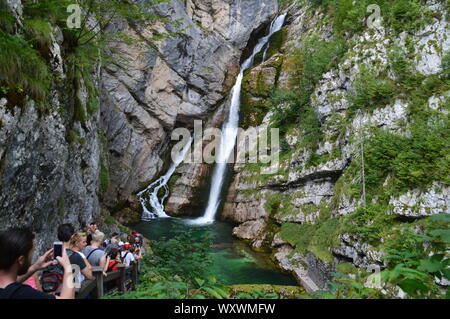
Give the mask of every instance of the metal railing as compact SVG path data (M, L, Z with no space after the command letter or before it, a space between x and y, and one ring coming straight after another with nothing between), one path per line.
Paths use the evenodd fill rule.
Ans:
M139 264L137 263L128 267L121 265L117 266L118 271L108 272L106 277L103 274L103 267L93 267L93 273L94 279L84 281L79 289L76 290L75 299L84 299L90 296L98 299L113 292L118 291L121 295L127 291L127 286L130 285L130 290L135 290L136 286L138 283L138 272ZM111 289L105 292L105 284L116 280L116 285ZM131 278L127 278L127 274L131 274Z

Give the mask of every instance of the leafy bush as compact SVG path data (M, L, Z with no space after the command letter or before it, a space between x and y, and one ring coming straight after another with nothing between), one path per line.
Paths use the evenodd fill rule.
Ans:
M340 220L336 218L326 218L321 216L321 220L315 224L310 224L306 223L302 224L292 223L283 223L281 229L280 235L283 240L295 247L298 252L305 254L309 251L313 252L317 257L327 262L331 262L333 258L331 255L330 248L338 246L339 242Z
M404 31L412 33L415 32L429 22L432 13L424 9L425 0L398 0L394 1L388 0L360 0L356 1L350 0L308 0L314 8L320 7L331 15L333 19L336 34L346 34L350 36L365 29L366 25L365 20L371 13L367 12L368 6L372 4L378 5L381 11L380 13L383 20L383 25L396 33L400 33Z
M25 94L36 100L45 100L49 91L51 79L51 75L45 62L34 49L33 50L29 43L19 36L9 34L0 30L0 84L9 88L6 93L4 90L1 94L7 93L6 95L10 104L19 103L23 98Z
M381 284L386 293L374 288L368 288L365 284L369 274L363 270L356 271L355 274L350 274L335 273L327 291L319 291L317 296L323 298L389 298L398 294L400 289L406 294L407 298L450 298L450 287L441 287L438 281L445 279L450 280L450 261L447 251L450 241L450 214L442 213L411 224L406 224L394 234L387 238L385 245L388 254L385 258L387 262L387 268L380 273Z
M159 241L154 241L152 247L153 251L153 255L145 255L142 262L142 269L143 273L136 291L130 292L120 296L105 297L109 298L134 299L140 298L175 299L196 298L194 299L214 298L221 299L230 297L227 288L218 282L215 277L210 274L210 267L212 260L210 253L211 245L211 235L207 233L198 233L192 230L184 231L179 230L174 238L167 240L163 238Z
M388 176L390 176L394 194L399 194L413 188L420 188L425 189L430 186L433 181L440 181L446 184L450 184L447 172L449 171L450 164L447 152L449 147L450 133L449 120L444 121L437 121L433 123L416 123L412 128L412 133L411 137L404 137L388 132L380 130L371 138L368 140L365 157L366 159L366 180L368 192L376 194Z
M209 253L212 243L210 234L206 233L198 234L192 230L188 230L180 233L175 237L168 240L163 239L159 241L154 245L153 250L155 256L152 264L152 268L165 275L171 276L176 275L186 279L201 278L205 278L210 275L209 270L212 263L211 255Z
M450 79L450 51L449 51L445 53L442 59L441 67L443 71L443 75L444 79Z
M363 65L361 69L360 76L354 81L355 93L350 98L352 112L357 109L370 109L372 110L387 105L393 101L395 90L395 83L387 77L377 74Z
M0 4L0 78L1 96L7 97L9 105L23 105L23 99L27 96L36 101L38 106L49 107L48 94L52 83L63 93L62 102L66 109L60 111L65 115L70 116L70 122L78 121L82 123L99 108L98 93L92 77L96 63L101 56L104 63L110 62L108 47L113 43L125 43L129 45L151 47L154 41L179 33L179 31L161 33L154 30L153 37L144 39L137 37L133 38L121 32L105 32L115 19L127 20L133 26L149 30L154 28L155 21L165 22L176 27L180 25L178 21L172 21L151 13L150 9L167 0L156 0L140 2L109 0L99 2L94 0L82 0L77 3L84 9L80 28L69 28L66 21L69 16L66 8L74 2L69 0L23 0L23 28L19 27L3 0ZM67 76L66 80L52 76L50 70L50 48L52 41L52 33L55 25L61 30L63 37L61 48L64 64L64 70ZM84 87L88 92L87 103L81 103L78 97L80 92ZM119 65L124 62L115 60L114 64ZM15 32L23 36L13 35Z

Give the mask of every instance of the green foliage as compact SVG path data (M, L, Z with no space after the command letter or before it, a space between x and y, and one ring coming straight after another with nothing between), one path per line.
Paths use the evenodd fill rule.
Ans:
M333 258L330 251L331 247L337 247L339 244L340 220L336 218L328 218L323 217L315 224L310 224L306 223L302 224L292 223L283 223L281 229L280 235L282 239L295 247L298 252L305 254L309 251L313 252L317 258L321 259L327 262L331 262Z
M429 23L433 13L424 9L425 0L398 0L394 1L388 0L360 0L356 1L350 0L309 0L309 3L315 8L321 7L325 11L333 18L335 34L344 34L350 36L356 33L360 32L366 28L366 19L374 12L368 12L367 7L372 4L377 4L380 8L380 13L383 20L383 26L388 28L398 34L404 31L412 33L416 32L427 23Z
M447 51L444 55L442 59L441 67L443 71L442 76L443 74L443 78L449 80L450 78L450 51Z
M51 79L51 75L44 60L39 55L35 50L33 50L29 43L19 36L9 34L0 30L0 85L5 88L0 94L6 96L10 105L21 104L25 95L27 95L36 100L43 100L47 97L50 86Z
M260 284L254 285L234 285L230 286L230 293L233 299L299 299L303 299L311 297L305 293L303 288L296 286L286 286L274 285Z
M324 73L337 65L346 50L346 42L342 39L338 39L331 42L322 41L317 35L313 35L307 38L293 60L295 65L291 76L291 89L283 89L275 91L271 98L272 109L274 112L272 119L272 127L280 127L280 133L286 134L285 128L289 128L292 125L300 125L303 131L303 145L314 149L323 137L321 133L321 126L314 109L312 108L310 98L318 82Z
M442 213L411 224L406 224L387 238L385 245L387 254L385 258L387 262L387 268L380 273L381 284L389 295L382 294L380 290L363 286L368 278L368 273L362 270L355 272L351 275L339 273L334 274L334 278L328 290L319 292L318 296L324 298L382 298L397 294L399 287L410 298L447 298L448 293L435 280L450 279L450 273L449 269L450 261L447 251L450 241L450 214Z
M379 244L381 239L385 237L394 223L394 216L387 213L387 205L382 201L377 202L369 202L366 207L360 207L354 212L344 217L342 232L356 235L361 238L366 242L375 246Z
M107 138L104 131L100 130L98 130L98 135L100 139L101 150L100 153L100 161L99 184L99 188L100 194L105 193L108 188L110 184L109 160L108 143Z
M52 41L51 35L52 31L52 28L49 22L44 20L38 19L24 19L24 26L28 41L39 51L44 54L48 51Z
M355 212L345 216L342 231L358 235L373 245L378 245L381 239L386 237L395 223L394 216L389 214L389 200L406 192L411 189L420 189L425 191L431 187L435 181L439 182L445 185L450 185L448 173L450 169L450 159L448 154L450 135L449 121L448 117L443 119L429 115L426 120L418 119L411 125L410 134L404 136L380 129L372 129L371 136L365 142L365 174L367 207L358 207ZM361 181L353 182L347 180L347 188L346 193L348 197L360 199L362 186ZM359 161L353 161L347 170L345 176L357 176L361 169Z
M100 191L101 193L105 192L108 188L110 183L110 179L109 170L108 164L103 156L102 156L100 160L100 166L99 183Z
M411 137L404 137L388 132L381 130L378 131L368 140L365 154L366 164L366 181L369 194L376 194L384 182L388 175L391 177L392 194L399 194L413 188L420 188L425 189L430 186L433 181L440 181L445 184L449 185L450 181L447 174L450 168L450 163L447 150L449 149L450 132L449 119L444 121L436 120L430 123L417 123L411 128Z
M80 137L79 133L75 130L69 130L67 134L67 141L70 143L79 143L81 144L85 142L85 139Z
M197 234L192 230L182 232L174 238L166 240L163 239L156 244L153 249L155 256L152 266L158 269L159 272L166 275L177 275L183 278L191 279L198 278L204 278L210 275L209 270L212 260L209 251L211 244L211 236L207 233Z
M268 292L261 290L255 290L251 293L242 292L240 293L233 297L236 299L280 299L280 296L275 292Z
M287 34L287 28L285 27L273 34L269 41L269 46L266 55L266 61L275 54L279 52L280 52L281 48L283 44L286 40Z
M450 243L450 219L449 214L442 213L428 218L427 219L428 224L424 224L424 234L419 233L410 227L401 233L402 240L392 240L387 243L387 251L389 255L385 257L389 262L389 267L382 274L383 280L391 284L399 287L411 297L418 298L443 298L444 294L442 290L436 283L436 278L450 280L450 273L449 269L450 261L447 251Z
M8 9L8 8L7 4L5 0L0 0L0 30L2 30L9 33L13 33L14 32L15 24L15 19L14 17Z
M332 15L334 19L334 29L336 34L345 34L343 33L351 34L359 32L365 27L364 21L366 16L366 9L368 5L365 1L341 0L343 1L333 1L332 7L333 7Z
M368 69L364 64L361 69L360 76L354 81L355 93L354 95L350 97L351 109L353 111L357 109L367 109L372 110L386 105L392 102L394 97L395 87L394 81L384 76L378 75L373 71Z
M228 288L217 282L216 278L210 274L210 268L212 261L210 253L211 245L211 235L207 233L198 233L191 229L187 231L178 231L176 236L167 240L163 238L159 241L155 241L152 247L153 255L145 255L142 264L142 269L143 273L136 291L119 296L106 297L109 298L136 299L146 299L150 298L163 299L199 299L212 298L219 299L230 298Z
M332 273L334 279L330 282L327 290L320 290L315 292L315 297L322 299L360 299L379 298L383 298L383 294L376 289L364 287L364 282L367 277L369 273L362 271L360 271L355 274L345 274L340 272L336 272Z

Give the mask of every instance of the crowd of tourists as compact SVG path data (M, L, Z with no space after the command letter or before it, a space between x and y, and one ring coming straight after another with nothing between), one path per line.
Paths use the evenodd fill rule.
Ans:
M143 256L143 236L134 230L129 234L122 235L118 233L114 233L107 238L105 234L99 230L96 223L92 222L89 226L77 232L72 224L61 224L57 230L57 238L63 247L60 256L55 256L53 248L49 249L32 264L32 260L36 244L34 239L34 235L30 230L21 228L11 228L0 232L0 299L75 299L75 288L84 281L93 279L93 267L97 267L102 270L104 277L110 272L118 271L120 266L129 267L137 263Z

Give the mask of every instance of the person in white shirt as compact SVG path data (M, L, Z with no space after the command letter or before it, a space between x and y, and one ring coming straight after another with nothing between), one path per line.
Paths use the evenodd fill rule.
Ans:
M123 250L124 249L121 253L121 255L123 262L126 267L128 267L132 264L130 263L134 263L135 259L134 255L130 250L131 245L129 243L125 243L123 246Z

